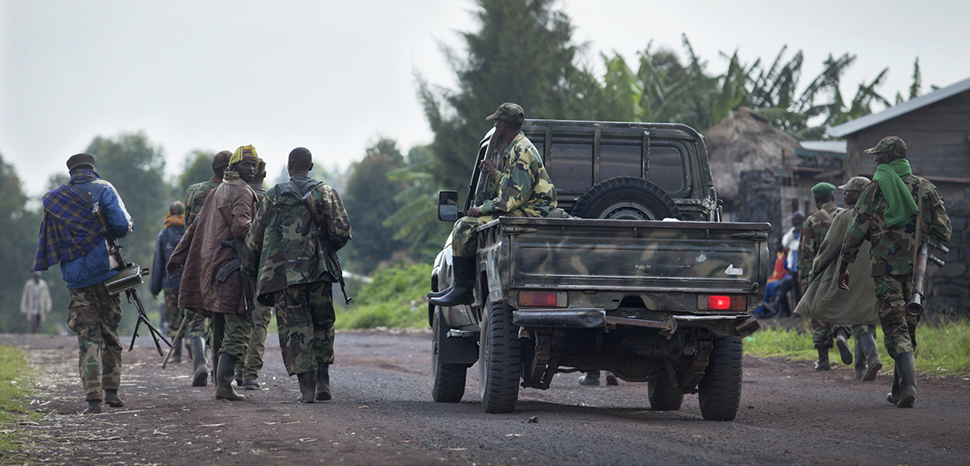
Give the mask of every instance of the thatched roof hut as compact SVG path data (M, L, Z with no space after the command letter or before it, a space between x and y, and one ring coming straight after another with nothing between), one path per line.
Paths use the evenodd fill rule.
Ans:
M767 119L746 107L740 107L735 113L707 132L705 136L715 188L719 198L723 199L727 210L731 210L736 204L741 171L771 170L776 171L780 166L795 164L795 149L801 146L795 138L769 125ZM787 160L783 163L783 154Z

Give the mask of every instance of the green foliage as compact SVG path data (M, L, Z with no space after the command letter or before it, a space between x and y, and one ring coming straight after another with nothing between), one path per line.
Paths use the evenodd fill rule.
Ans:
M451 224L437 220L437 187L428 169L433 162L433 153L429 146L415 146L408 152L408 165L388 172L388 179L396 181L401 180L407 187L395 195L395 200L401 207L383 222L383 226L398 227L393 239L409 241L408 255L418 261L428 263L434 259L451 230Z
M429 263L383 268L372 277L372 281L361 289L349 308L338 310L335 326L338 329L354 329L384 327L424 328L428 325L426 300L422 300L430 289L430 279L432 267Z
M27 397L30 393L28 386L33 375L28 368L24 352L8 346L0 346L0 424L7 426L22 421L39 421L41 414L29 409L27 403ZM0 433L0 450L3 454L3 464L27 464L26 455L19 450L25 441L29 440L29 432L10 429Z
M7 265L6 272L0 275L0 332L22 332L30 330L27 320L20 310L20 302L24 285L31 277L30 271L37 248L40 223L40 215L25 208L28 198L23 191L21 182L15 171L14 167L6 163L0 154L0 233L0 263Z
M178 200L185 201L184 196L188 187L194 184L205 181L213 176L212 161L214 156L214 152L196 150L186 156L184 163L184 169L177 179L177 186Z

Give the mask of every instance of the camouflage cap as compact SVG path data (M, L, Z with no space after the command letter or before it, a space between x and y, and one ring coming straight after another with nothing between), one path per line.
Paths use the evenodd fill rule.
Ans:
M486 120L498 120L507 121L515 123L522 123L524 120L524 111L522 107L517 104L509 102L505 102L499 106L493 114L486 117Z
M212 163L212 167L217 169L227 167L229 160L233 153L227 150L223 150L214 155Z
M68 159L66 163L69 170L73 170L76 168L94 168L95 161L94 156L89 154L84 153L80 153L72 156Z
M185 213L185 207L183 203L179 201L175 201L170 206L169 211L171 214L180 215Z
M831 194L835 191L836 187L832 184L827 182L820 182L812 187L811 191L814 197L819 198L827 196Z
M907 145L899 136L887 136L880 140L876 146L865 150L866 155L867 154L890 153L895 158L905 158L907 155Z
M860 191L866 187L872 180L862 176L856 176L849 179L844 185L838 186L838 188L848 191L852 190L856 190Z

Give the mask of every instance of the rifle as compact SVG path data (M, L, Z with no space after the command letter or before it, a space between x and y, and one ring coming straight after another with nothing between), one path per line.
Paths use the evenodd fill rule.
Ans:
M228 277L232 272L241 268L241 261L247 254L245 245L237 239L233 238L232 240L220 240L220 244L224 246L233 247L236 253L236 258L225 264L218 272L216 278L220 283L224 283ZM249 277L240 270L240 278L242 289L242 294L246 315L251 318L252 314L255 309L254 288L251 278Z
M948 248L931 240L927 240L919 248L914 266L914 276L913 293L910 302L906 305L905 309L908 314L919 317L924 311L922 304L924 280L928 261L932 262L942 268L946 263L932 254L931 248L938 250L945 254L949 252Z
M337 254L332 245L328 229L326 227L325 223L321 221L315 203L308 201L314 189L309 190L306 194L303 194L295 182L291 178L290 183L301 198L302 201L310 213L313 221L319 230L314 234L315 239L325 252L328 271L332 278L340 284L342 294L345 300L345 304L349 304L353 298L347 296L345 283Z

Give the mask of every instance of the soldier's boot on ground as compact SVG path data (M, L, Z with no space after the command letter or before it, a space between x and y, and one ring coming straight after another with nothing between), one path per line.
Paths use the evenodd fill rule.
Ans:
M118 389L104 389L104 404L107 404L108 406L121 408L125 406L125 404L118 394Z
M242 388L249 390L259 390L261 387L260 383L255 379L244 379L243 381Z
M600 371L590 371L585 373L585 375L581 376L578 381L580 385L589 386L598 386L600 383Z
M815 371L827 371L831 369L829 358L829 348L817 348L819 358L814 368Z
M865 333L859 339L859 343L863 349L864 354L866 359L866 363L868 367L862 379L865 381L871 381L875 379L879 371L883 366L883 365L879 356L878 349L873 333Z
M917 385L915 362L913 353L908 352L897 355L896 361L899 372L899 387L900 393L897 407L902 408L912 408L916 399Z
M332 399L330 384L329 369L329 364L318 364L318 370L316 373L316 394L315 399L318 401L326 401Z
M177 341L173 342L173 353L170 361L175 364L178 364L182 362L182 338L180 337Z
M205 354L206 343L202 336L196 336L191 338L191 351L194 368L192 386L206 386L209 369Z
M243 384L242 372L240 371L234 371L234 375L233 378L237 387L241 388Z
M865 357L863 347L862 349L861 339L857 339L855 343L855 366L854 364L855 371L855 378L858 380L862 380L866 374L867 364L867 358Z
M88 400L88 407L81 414L98 414L102 412L102 400Z
M606 381L606 385L609 386L617 386L618 384L618 380L616 376L610 371L606 371L605 375Z
M192 348L191 347L190 342L191 338L184 338L183 336L182 340L184 340L184 346L189 360L193 360Z
M297 374L299 386L302 395L297 399L298 402L305 403L314 403L315 399L317 382L317 372L313 371L299 374Z
M892 389L890 393L888 393L886 399L888 403L895 405L899 402L900 396L900 385L899 368L898 361L894 368Z
M216 387L215 393L216 399L227 399L231 401L245 400L245 396L236 392L232 384L235 365L239 358L227 353L222 353L217 364Z
M836 332L835 342L840 354L843 364L852 364L853 360L853 356L847 343L849 335L844 328L839 328Z
M476 268L476 256L467 257L453 256L454 281L454 285L448 293L441 297L429 299L430 304L438 306L452 306L464 304L471 304L474 300L473 292Z

